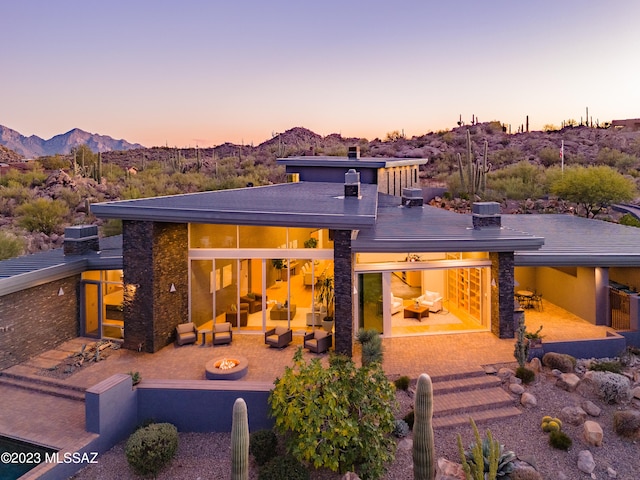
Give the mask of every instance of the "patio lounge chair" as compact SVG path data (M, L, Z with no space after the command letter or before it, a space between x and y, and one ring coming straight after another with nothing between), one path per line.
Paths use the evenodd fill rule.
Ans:
M304 336L304 348L305 348L314 353L323 353L327 351L332 345L332 334L324 330L317 329L309 333Z
M194 323L192 322L179 324L176 328L176 344L182 346L182 345L191 344L195 343L197 339L197 331Z
M232 332L231 323L226 322L215 324L213 328L213 345L228 344L232 343Z
M277 348L281 349L289 345L292 341L292 330L286 327L279 326L266 331L265 334L265 343L271 347Z

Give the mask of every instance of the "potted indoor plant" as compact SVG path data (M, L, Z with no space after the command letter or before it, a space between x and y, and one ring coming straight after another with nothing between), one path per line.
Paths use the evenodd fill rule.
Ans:
M282 280L282 269L285 268L285 263L283 259L272 259L272 266L276 269L278 273L278 277L276 281L278 281L278 282Z
M334 280L332 276L322 276L319 280L317 286L316 286L318 301L322 303L325 307L326 315L322 322L328 322L333 323L334 285ZM328 325L323 323L326 328Z

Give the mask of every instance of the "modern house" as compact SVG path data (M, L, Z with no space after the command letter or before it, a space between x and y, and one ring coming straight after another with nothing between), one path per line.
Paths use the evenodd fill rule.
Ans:
M638 297L634 286L640 286L640 231L630 227L562 215L499 215L499 204L488 202L474 204L472 214L465 215L423 205L417 170L427 160L360 158L356 150L348 157L302 157L281 159L291 182L284 184L95 204L91 209L97 217L123 219L121 250L117 239L97 239L96 227L73 227L67 230L64 251L0 262L0 369L74 335L123 339L123 347L153 353L173 341L177 324L191 321L201 327L217 322L231 321L235 333L260 334L273 326L286 325L297 331L320 326L334 329L335 351L351 355L355 333L360 327L377 329L385 337L490 331L500 338L514 338L514 296L518 289L526 289L596 325L614 326L628 343L640 345ZM321 294L332 286L334 303Z

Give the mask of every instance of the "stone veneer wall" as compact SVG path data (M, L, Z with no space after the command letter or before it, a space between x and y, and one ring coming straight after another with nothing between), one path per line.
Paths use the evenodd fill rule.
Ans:
M7 368L53 348L70 339L77 337L79 329L79 308L78 304L80 275L70 277L0 297L0 370ZM61 287L64 295L58 295Z
M491 286L491 332L500 338L514 338L515 331L514 326L514 252L490 252L490 258L492 263L491 268L491 277L496 286Z
M149 352L155 352L174 341L176 324L188 321L188 230L186 224L151 222L123 221L123 257L125 292L124 307L125 329L124 348ZM175 284L176 292L170 292L171 284Z
M334 274L335 296L335 320L334 341L335 351L350 357L353 355L353 275L352 270L353 258L351 244L351 230L335 230L333 234L334 246Z

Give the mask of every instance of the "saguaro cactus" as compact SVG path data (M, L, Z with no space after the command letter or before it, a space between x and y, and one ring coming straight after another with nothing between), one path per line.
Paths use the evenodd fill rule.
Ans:
M248 480L249 476L249 439L248 416L246 403L242 398L238 398L234 403L233 410L231 440L231 480Z
M471 143L470 131L466 130L466 143L467 147L466 156L466 167L463 167L462 159L459 153L457 155L461 186L471 197L485 191L486 187L486 174L491 170L491 164L487 163L488 155L488 143L485 139L484 146L484 153L481 164L480 159L474 161ZM465 177L465 168L466 170L466 180Z
M436 464L434 438L432 419L433 415L433 392L432 381L428 374L424 373L418 378L415 398L413 436L413 462L414 480L434 480L436 472Z

